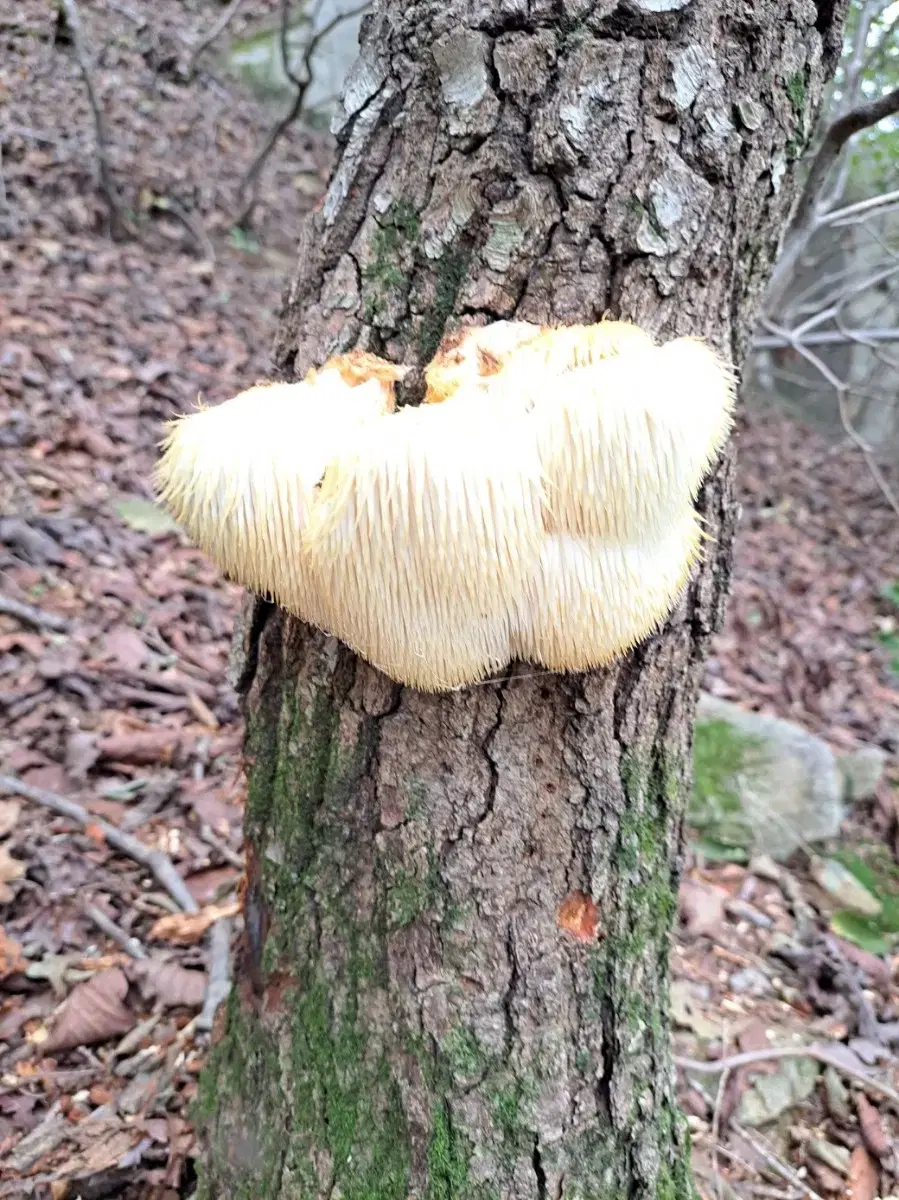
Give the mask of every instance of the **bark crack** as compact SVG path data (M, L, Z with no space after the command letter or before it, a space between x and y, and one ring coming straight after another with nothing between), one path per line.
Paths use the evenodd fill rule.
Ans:
M547 1184L546 1175L542 1163L539 1141L539 1134L535 1134L532 1158L532 1164L537 1184L537 1194L538 1200L547 1200Z

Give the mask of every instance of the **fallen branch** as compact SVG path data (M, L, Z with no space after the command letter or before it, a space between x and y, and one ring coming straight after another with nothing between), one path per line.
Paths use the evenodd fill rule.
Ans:
M90 63L84 40L80 14L76 0L62 0L67 24L71 33L74 51L86 88L94 122L97 153L99 165L101 188L109 210L111 233L114 238L127 230L127 226L112 176L108 153L108 146L103 115L94 86Z
M93 905L86 905L84 910L86 915L129 956L137 960L147 959L146 952L138 939L125 933L119 926L101 910Z
M4 596L0 596L0 614L11 616L36 628L45 629L63 633L71 631L71 623L65 618L59 615L46 612L40 609Z
M823 1045L809 1044L795 1047L775 1047L740 1053L716 1060L696 1060L678 1056L674 1056L674 1063L679 1069L698 1073L713 1074L763 1062L794 1058L810 1058L860 1081L892 1102L899 1109L899 1093L873 1076L846 1063L841 1056Z
M90 826L99 828L108 844L147 868L185 912L194 913L199 911L197 904L169 857L159 850L151 850L135 838L102 819L90 813L79 804L45 790L32 787L11 776L0 775L0 790L28 799L72 820L84 827Z
M245 203L232 220L237 227L245 227L251 216L257 201L260 176L267 160L280 139L301 113L312 78L311 60L322 41L342 23L359 15L369 7L368 0L354 8L338 14L309 39L303 54L302 65L304 78L299 78L291 69L288 42L289 27L288 22L289 0L281 0L281 21L280 44L283 71L296 90L292 103L286 115L273 126L242 179L238 188L238 198ZM248 189L251 195L244 202Z
M206 992L203 1007L196 1020L198 1030L208 1031L212 1029L217 1010L229 994L231 985L229 973L231 922L228 918L223 918L212 925L208 935L209 961Z

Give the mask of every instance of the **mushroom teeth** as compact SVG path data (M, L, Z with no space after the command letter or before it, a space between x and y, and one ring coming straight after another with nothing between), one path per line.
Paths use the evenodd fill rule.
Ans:
M378 379L348 387L337 371L326 370L303 382L258 385L219 405L187 414L170 424L156 472L156 485L161 501L192 538L229 577L295 611L302 609L308 621L317 622L322 607L303 565L300 550L301 536L318 481L349 425L363 425L389 411L393 398Z
M703 536L696 513L688 506L657 539L624 544L560 534L546 536L535 573L513 616L513 627L510 645L513 657L531 661L554 671L582 671L605 665L620 657L659 628L678 603L698 559Z
M661 346L630 350L564 374L534 402L534 415L539 426L538 440L547 481L545 527L551 532L604 537L624 542L648 539L665 527L685 503L692 501L730 431L734 398L733 372L715 351L698 339L682 338Z
M457 399L446 406L407 408L352 435L329 465L304 537L305 559L319 595L329 600L325 627L355 648L362 656L396 680L431 692L473 682L509 662L509 600L522 591L538 557L542 537L540 464L532 427L523 422L511 424L478 402Z

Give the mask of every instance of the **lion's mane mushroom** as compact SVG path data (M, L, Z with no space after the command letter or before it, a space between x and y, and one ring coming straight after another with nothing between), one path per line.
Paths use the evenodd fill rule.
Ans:
M536 397L534 412L546 481L547 529L554 532L603 537L634 543L655 539L692 500L730 432L734 394L732 371L714 350L696 338L681 338L663 345L620 353L564 375L564 386ZM515 387L534 388L520 369L515 369Z
M501 321L485 326L469 327L446 336L425 373L427 403L443 402L464 389L479 386L486 389L501 374L505 383L526 382L535 377L544 380L548 376L587 366L616 355L653 346L653 340L645 331L627 322L605 320L596 324L552 327L513 321ZM519 398L528 406L533 396L527 386Z
M310 371L302 382L259 384L220 405L202 408L171 423L156 471L157 490L163 503L189 534L228 576L320 625L326 615L320 598L311 584L300 553L301 535L323 472L349 427L368 424L395 409L393 386L404 370L368 354L356 352L331 360L323 369Z
M513 617L511 645L512 657L534 662L553 671L583 670L608 664L639 643L660 626L681 597L699 556L702 533L697 515L689 506L671 521L671 527L647 540L624 543L567 534L549 534L544 538L539 560Z
M328 624L331 630L389 675L424 690L442 690L480 679L509 661L509 603L525 587L542 542L542 475L533 426L504 419L504 410L459 396L451 404L404 409L392 417L354 432L329 465L303 540L316 592L329 598Z
M612 321L558 329L510 321L468 330L445 339L426 371L427 405L395 411L393 386L405 371L364 352L336 357L298 383L261 386L176 422L167 439L157 473L162 499L190 534L228 574L341 639L396 681L428 691L442 691L480 680L519 656L554 670L586 670L619 657L661 625L679 600L699 557L703 534L692 501L731 428L734 386L731 368L698 339L681 338L661 346L636 326Z

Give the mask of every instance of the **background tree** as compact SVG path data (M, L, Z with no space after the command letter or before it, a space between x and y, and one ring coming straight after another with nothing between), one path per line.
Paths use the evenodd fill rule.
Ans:
M228 1018L201 1087L208 1196L381 1198L680 1197L690 1194L688 1149L675 1106L668 1043L666 968L695 693L726 594L735 514L728 454L700 499L712 538L706 564L677 615L615 670L562 678L517 665L497 682L434 698L396 687L337 643L260 604L249 612L237 676L247 698L249 779L246 942ZM660 337L703 333L738 361L793 198L793 175L841 44L841 4L648 0L594 6L382 0L364 24L360 57L346 83L340 157L323 203L305 231L276 342L277 363L292 378L334 352L359 345L420 366L459 319L593 322L606 313L635 320Z

